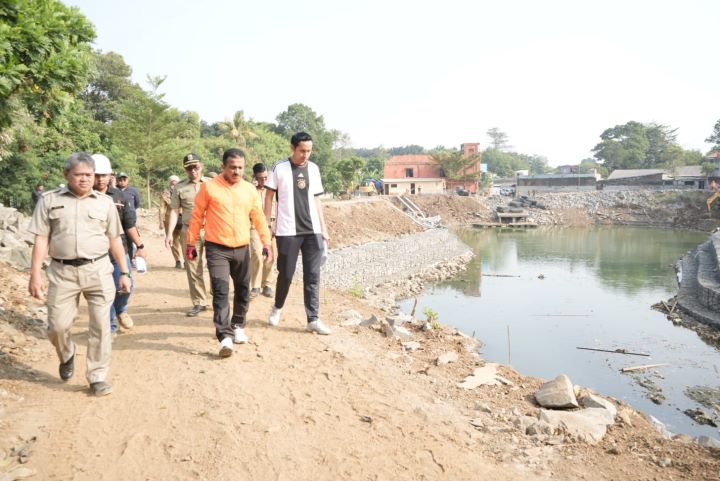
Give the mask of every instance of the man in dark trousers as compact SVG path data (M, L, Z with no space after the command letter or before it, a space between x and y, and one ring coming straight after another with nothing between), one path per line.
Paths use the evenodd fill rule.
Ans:
M208 182L202 183L196 196L186 240L186 256L190 261L198 257L196 242L204 225L205 232L205 251L213 293L213 319L217 338L220 343L219 357L229 357L233 351L233 343L243 344L249 341L244 330L249 301L250 267L250 222L255 227L263 243L263 255L272 260L271 237L258 195L254 186L242 178L245 165L245 153L239 149L227 149L223 155L222 173ZM234 282L234 301L231 317L229 303L229 277Z
M271 172L265 185L267 189L264 204L265 217L271 218L273 199L277 195L275 230L278 254L277 264L278 274L274 305L268 319L270 325L275 326L279 323L280 315L288 294L299 255L302 251L304 303L307 316L307 331L327 336L331 331L319 318L320 290L320 271L323 252L329 239L319 196L324 193L319 169L317 165L309 160L313 146L312 138L308 133L300 132L292 136L291 143L292 155L286 160L277 162Z

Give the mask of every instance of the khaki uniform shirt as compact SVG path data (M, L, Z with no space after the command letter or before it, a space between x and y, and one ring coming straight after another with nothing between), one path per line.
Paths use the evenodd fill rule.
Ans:
M169 223L169 219L171 211L172 191L174 189L167 189L161 193L161 199L159 207L159 221L166 225Z
M123 230L117 210L111 197L92 190L87 196L79 198L66 187L45 193L34 211L28 230L31 234L49 237L49 254L52 258L69 260L76 259L96 259L109 251L109 240L121 235Z
M184 179L176 184L172 192L171 203L170 205L171 209L181 209L183 225L188 226L192 217L192 210L194 206L194 201L196 196L200 189L200 185L212 179L202 176L196 184L189 179Z

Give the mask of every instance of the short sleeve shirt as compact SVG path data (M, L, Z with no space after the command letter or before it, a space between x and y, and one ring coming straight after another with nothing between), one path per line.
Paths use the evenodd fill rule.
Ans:
M192 216L191 216L195 198L200 189L201 183L211 180L207 177L201 177L197 183L193 182L189 179L186 179L177 183L172 191L171 206L172 209L182 209L182 219L183 225L189 225Z
M321 234L322 230L314 197L324 193L319 167L314 163L309 161L303 166L296 166L288 159L275 164L269 175L265 187L277 193L276 236L291 236L309 234Z
M58 259L96 259L109 251L109 240L119 236L123 231L116 207L112 199L104 194L94 191L81 199L65 187L47 193L42 197L34 211L28 230L31 234L49 237L49 256Z

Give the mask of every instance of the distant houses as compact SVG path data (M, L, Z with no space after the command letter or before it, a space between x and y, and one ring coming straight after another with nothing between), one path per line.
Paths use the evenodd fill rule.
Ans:
M702 171L702 166L681 166L674 169L618 169L612 172L602 183L603 189L618 190L649 188L661 189L665 188L676 189L706 189L707 177Z
M431 156L426 154L416 154L414 155L396 155L385 161L383 177L383 193L387 195L420 194L431 194L442 193L447 190L454 191L458 189L473 193L477 193L478 187L477 181L450 180L443 170ZM482 169L479 155L479 143L467 143L460 146L466 158L477 155L478 162L466 170L469 177L478 176Z

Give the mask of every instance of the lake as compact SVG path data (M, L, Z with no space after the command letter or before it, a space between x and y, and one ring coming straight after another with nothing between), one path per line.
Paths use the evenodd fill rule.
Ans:
M508 363L524 374L550 379L566 373L574 384L588 387L603 395L615 397L662 421L671 432L720 437L718 428L698 425L682 411L701 406L686 395L686 389L696 386L720 387L720 352L702 341L692 330L674 326L662 313L651 310L651 305L676 294L677 282L673 266L682 255L708 238L708 234L682 230L614 226L582 228L543 228L525 231L463 228L455 232L477 254L462 277L430 286L418 300L418 318L427 306L437 312L441 323L458 329L483 341L482 358L493 362ZM665 367L633 374L619 373L622 367L668 362ZM627 351L651 354L647 357L581 350L576 347ZM659 395L666 397L660 406L649 399ZM400 304L407 313L412 306L412 299Z

